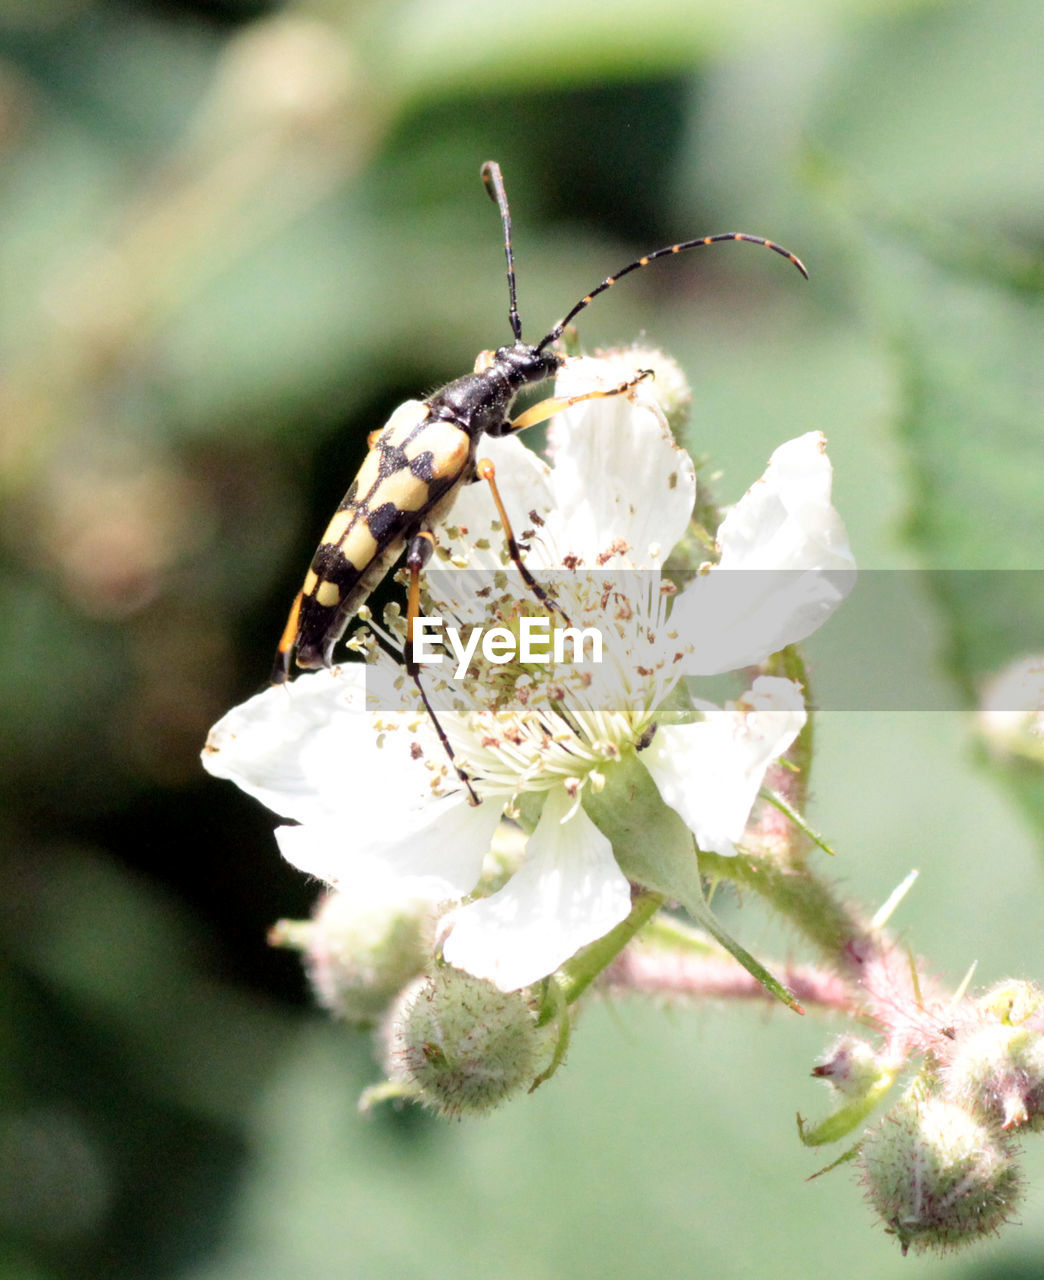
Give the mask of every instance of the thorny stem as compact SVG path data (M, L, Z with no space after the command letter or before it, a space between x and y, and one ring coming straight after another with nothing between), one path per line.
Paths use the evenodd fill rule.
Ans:
M900 1055L928 1047L946 1033L954 1015L948 993L931 977L918 969L918 962L883 929L871 927L855 909L839 900L832 887L805 868L783 865L771 858L740 854L731 858L703 852L700 863L704 872L758 894L781 916L797 927L818 951L847 991L847 999L831 988L828 1003L839 1006L877 1026L886 1035L890 1048Z
M755 893L769 903L773 910L796 926L830 963L844 965L844 956L849 945L856 942L866 946L870 936L861 917L837 899L831 886L803 867L784 865L772 858L739 853L733 858L703 851L700 857L701 870L713 879L730 882Z
M654 943L649 946L639 945L626 949L606 970L603 983L607 989L670 997L695 997L772 1003L775 998L755 977L736 963L734 959L713 949L712 954L700 954L694 950L683 951ZM772 962L767 966L793 994L804 1008L832 1009L847 1012L851 1006L851 996L847 984L835 974L807 965L789 965Z

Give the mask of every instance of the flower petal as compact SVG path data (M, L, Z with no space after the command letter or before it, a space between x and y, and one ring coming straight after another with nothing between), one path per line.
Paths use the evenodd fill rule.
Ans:
M833 470L826 452L826 441L821 432L813 431L780 445L773 453L763 476L727 514L718 531L721 569L853 570L855 565L843 521L831 503Z
M683 664L686 675L709 675L757 664L787 645L804 639L822 625L851 591L855 582L855 565L843 523L831 503L832 470L821 433L811 432L776 449L763 476L728 514L717 532L721 558L710 571L694 580L675 601L670 620L684 643L692 647Z
M760 677L734 710L706 706L704 721L692 724L661 726L640 758L651 775L665 803L673 807L694 834L700 848L728 856L734 855L769 764L788 749L807 720L799 685L776 677Z
M759 664L788 645L805 639L825 623L853 589L854 571L744 571L728 572L716 568L693 581L676 600L670 621L685 650L680 669L687 676L709 676Z
M278 828L275 835L283 856L295 867L332 885L345 888L371 864L380 863L386 874L402 882L403 892L435 901L461 897L474 888L502 813L502 804L492 799L472 808L462 792L432 799L422 808L402 810L394 801L394 794L384 791L382 808L369 807L337 824L327 821Z
M451 963L508 991L526 986L554 971L581 947L602 936L628 916L631 906L629 883L615 862L610 843L580 807L564 821L574 804L561 786L548 793L538 825L528 841L525 862L500 891L456 911L452 930L444 946L444 957Z
M552 420L549 435L554 466L551 478L557 514L565 525L557 535L558 552L579 558L589 568L605 562L605 553L617 546L617 561L638 568L658 568L686 530L695 499L695 472L690 457L675 443L651 384L641 382L630 393L581 403ZM556 382L556 395L567 396L616 387L638 372L625 361L585 358L568 359Z
M366 699L367 667L354 663L298 677L292 684L271 688L230 710L212 729L202 756L204 767L215 776L229 779L278 814L301 822L359 821L363 830L375 827L394 799L396 811L423 807L431 800L431 775L424 763L425 754L437 759L441 749L431 728L418 716L383 717L401 728L383 733L378 750L378 733Z

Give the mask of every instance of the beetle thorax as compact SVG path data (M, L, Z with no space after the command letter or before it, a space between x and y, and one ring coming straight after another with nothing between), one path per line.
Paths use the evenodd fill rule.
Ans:
M523 343L518 343L480 356L475 371L446 385L434 394L428 402L432 416L451 419L476 440L484 433L500 434L509 415L514 398L525 387L547 380L556 374L563 362L560 356Z
M500 347L496 352L489 371L498 370L513 385L515 390L553 377L563 365L563 358L552 352L539 350L527 344L519 342L511 346Z

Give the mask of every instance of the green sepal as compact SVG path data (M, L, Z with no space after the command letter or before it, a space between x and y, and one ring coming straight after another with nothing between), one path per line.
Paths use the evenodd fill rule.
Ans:
M814 1126L809 1126L799 1113L797 1117L799 1135L803 1144L810 1147L825 1145L839 1140L854 1130L875 1107L877 1099L860 1098L849 1102Z
M712 913L704 894L694 837L674 810L664 803L652 779L636 754L604 770L606 784L599 793L584 789L584 809L610 841L619 867L630 880L683 905L694 921L703 927L773 996L797 1012L803 1012L794 995L727 932Z
M862 1141L849 1148L833 1161L809 1176L805 1181L810 1181L834 1170L858 1157L862 1147ZM799 1130L802 1122L798 1116Z
M630 913L624 920L602 937L584 947L562 966L556 979L562 999L567 1006L573 1004L656 913L664 900L663 895L647 891L634 896ZM546 1003L539 1016L539 1025L545 1025L550 1019Z
M551 1077L564 1062L571 1037L572 1022L562 987L553 975L544 981L541 1006L538 1016L538 1026L543 1026L553 1020L557 1022L557 1028L551 1060L546 1068L537 1074L529 1088L530 1093L534 1092L539 1086Z
M798 1131L804 1145L814 1147L838 1141L859 1126L876 1107L891 1088L896 1077L894 1072L883 1070L875 1083L863 1094L850 1100L816 1125L809 1127L801 1115L797 1116Z
M833 857L835 852L822 836L809 825L806 820L787 800L781 793L774 789L764 786L759 790L759 797L777 809L813 843L824 852Z
M382 1103L391 1102L412 1102L419 1103L422 1099L421 1091L411 1082L403 1080L386 1080L377 1084L369 1086L362 1091L358 1103L358 1110L362 1113L366 1113Z

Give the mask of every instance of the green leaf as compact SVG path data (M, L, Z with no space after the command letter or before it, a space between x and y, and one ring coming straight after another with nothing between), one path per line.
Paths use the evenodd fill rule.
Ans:
M1044 298L1028 276L1017 283L1009 272L1010 254L998 252L992 276L981 255L969 262L955 236L949 258L934 244L894 242L875 256L878 308L893 354L901 397L894 430L905 450L909 482L907 533L930 572L923 583L942 621L944 665L969 706L977 705L987 680L1021 657L1044 651L1044 527L1039 518L1044 457L1039 408L1044 402L1044 375L1038 353L1044 348ZM1017 799L1044 838L1044 777L1038 767L1019 767L1004 774Z

